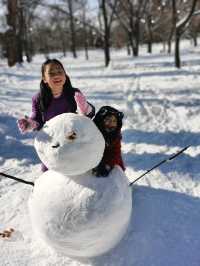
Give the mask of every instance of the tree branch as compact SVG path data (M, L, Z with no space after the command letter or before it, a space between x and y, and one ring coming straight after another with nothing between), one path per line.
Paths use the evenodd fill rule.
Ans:
M192 4L191 9L187 16L186 16L176 24L176 27L178 31L181 31L184 27L189 21L193 14L196 6L197 0L193 0Z

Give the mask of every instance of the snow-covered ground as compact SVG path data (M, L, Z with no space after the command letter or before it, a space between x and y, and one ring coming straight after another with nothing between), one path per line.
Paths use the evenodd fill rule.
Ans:
M133 213L129 229L126 235L116 248L101 257L80 261L68 258L54 252L36 238L31 227L27 204L31 191L31 187L5 178L0 176L0 231L8 227L14 227L16 231L10 240L0 239L0 265L39 266L47 265L96 266L200 266L200 260L200 121L200 47L195 48L187 44L182 49L183 66L179 71L174 66L173 57L160 52L160 48L156 47L153 55L148 55L143 49L139 58L128 57L125 50L112 52L112 61L108 68L104 67L103 51L90 51L90 61L85 60L83 52L75 61L70 55L65 58L56 55L63 63L71 79L74 86L80 88L91 102L98 108L103 105L111 105L123 111L125 115L123 130L123 142L122 147L124 160L127 167L126 173L131 181L155 164L188 145L192 145L186 152L171 162L164 165L147 175L133 186ZM33 146L34 134L21 135L17 128L16 119L31 112L31 98L39 88L41 64L44 60L43 56L36 56L33 63L9 68L4 61L0 63L0 170L27 180L34 181L40 174L40 163Z

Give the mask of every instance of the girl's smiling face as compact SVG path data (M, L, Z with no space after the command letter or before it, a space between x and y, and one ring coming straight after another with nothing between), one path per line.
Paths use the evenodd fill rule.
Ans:
M66 81L66 74L63 68L59 64L53 63L49 63L51 64L46 65L43 77L43 81L48 84L49 88L50 88L52 93L55 97L60 95L62 93L63 87Z

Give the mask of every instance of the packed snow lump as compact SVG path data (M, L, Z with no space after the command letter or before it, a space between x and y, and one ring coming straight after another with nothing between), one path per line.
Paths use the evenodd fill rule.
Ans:
M123 238L128 226L132 209L132 201L131 190L128 185L128 181L124 173L119 166L115 166L107 178L99 177L95 177L92 173L92 168L98 165L102 157L105 145L104 138L91 119L79 114L66 113L59 115L48 121L38 133L35 139L35 147L39 157L49 170L43 173L35 182L34 189L30 198L29 203L30 215L33 227L38 236L54 249L70 257L91 257L100 255L108 251L116 245Z

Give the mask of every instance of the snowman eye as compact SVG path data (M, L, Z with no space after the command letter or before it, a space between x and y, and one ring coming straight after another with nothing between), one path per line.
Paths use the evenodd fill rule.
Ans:
M66 135L66 139L69 140L73 140L77 138L77 134L73 131L71 132Z
M57 142L56 144L52 146L52 148L56 148L60 147L60 144Z

